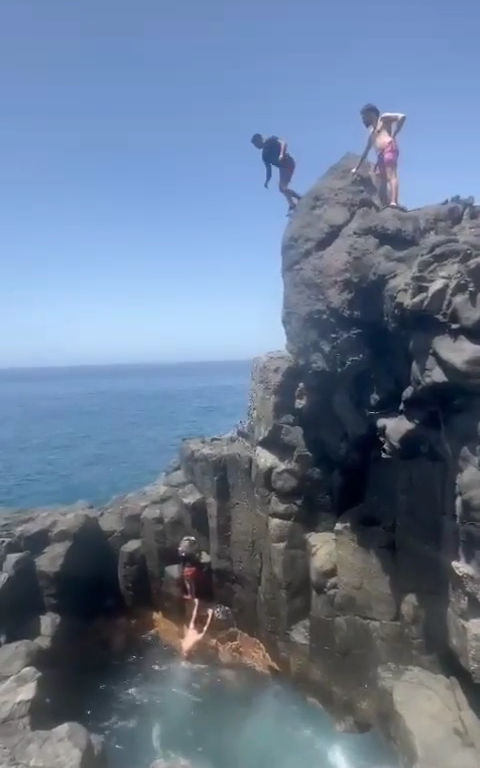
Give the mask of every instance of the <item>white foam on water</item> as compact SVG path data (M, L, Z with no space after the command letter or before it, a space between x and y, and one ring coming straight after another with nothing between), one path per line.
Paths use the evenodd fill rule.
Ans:
M332 768L356 768L352 764L347 758L342 748L338 745L333 745L328 751L328 759Z
M185 690L174 688L172 687L171 691L174 693L184 696L190 699L191 700L202 703L202 699Z
M155 723L152 729L152 735L151 733L152 742L157 758L162 758L161 731L161 727L160 723Z

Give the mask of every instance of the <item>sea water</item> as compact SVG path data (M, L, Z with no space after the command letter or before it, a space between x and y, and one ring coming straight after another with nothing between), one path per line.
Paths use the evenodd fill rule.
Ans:
M114 768L147 768L154 759L173 760L183 758L197 768L316 768L393 768L397 765L391 753L379 735L372 733L362 735L338 733L330 717L287 682L246 669L199 664L182 661L156 638L143 640L129 658L118 663L101 685L91 689L84 722L90 728L105 735L110 762Z
M36 369L0 371L0 506L23 508L73 503L81 499L97 505L107 502L112 496L132 491L154 480L175 456L182 438L220 434L233 428L246 415L251 362L243 362Z

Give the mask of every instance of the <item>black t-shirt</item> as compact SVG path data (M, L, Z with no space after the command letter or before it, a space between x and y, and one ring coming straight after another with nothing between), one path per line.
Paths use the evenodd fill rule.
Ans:
M270 136L265 142L262 152L262 158L265 164L273 165L279 167L279 158L281 147L281 143L279 139L275 136Z

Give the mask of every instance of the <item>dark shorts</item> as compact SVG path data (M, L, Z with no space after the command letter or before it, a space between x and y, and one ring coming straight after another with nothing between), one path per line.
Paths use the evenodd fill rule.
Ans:
M207 602L211 599L212 590L210 574L205 571L201 566L188 564L183 569L183 576L184 580L189 581L193 586L195 595L199 600Z
M279 168L279 178L281 186L288 186L293 176L295 169L295 162L291 156L287 155L284 159L283 164Z

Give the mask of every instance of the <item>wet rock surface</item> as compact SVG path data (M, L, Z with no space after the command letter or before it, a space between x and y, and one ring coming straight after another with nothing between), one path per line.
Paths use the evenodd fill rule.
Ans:
M380 700L383 716L394 740L398 743L409 764L426 768L443 765L461 768L478 768L480 761L480 724L472 713L457 681L416 668L408 667L402 670L384 668L380 670L379 677Z
M80 504L79 508L6 517L0 529L0 633L6 643L0 649L0 724L7 747L13 730L25 735L11 750L13 765L29 765L35 742L51 762L34 764L55 767L58 754L64 752L63 765L97 765L103 758L87 734L70 725L50 731L34 721L46 671L75 635L74 623L147 604L159 610L184 605L177 545L184 536L194 536L205 555L215 601L232 609L238 626L259 636L281 666L312 686L344 716L364 725L377 721L397 747L406 767L479 767L480 594L480 211L471 200L458 198L414 211L381 210L368 172L352 181L350 171L357 159L348 155L332 168L302 200L285 233L282 249L284 292L283 319L289 352L274 352L254 362L248 424L227 437L185 441L175 468L146 489L115 500L98 512Z

